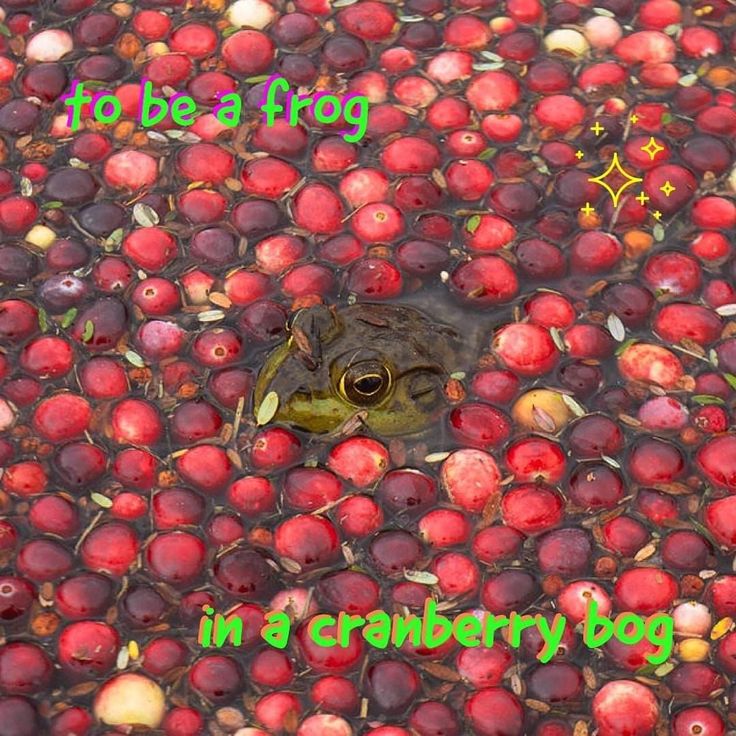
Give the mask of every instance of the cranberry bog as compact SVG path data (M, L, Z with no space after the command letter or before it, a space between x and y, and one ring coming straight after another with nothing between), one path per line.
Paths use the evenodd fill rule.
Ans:
M732 678L736 672L736 443L735 137L736 7L730 0L613 0L561 2L532 0L235 0L145 0L126 2L2 0L0 22L0 736L111 736L116 733L333 736L723 736L736 728ZM252 390L266 355L287 337L290 315L307 306L414 301L482 338L474 361L448 378L444 414L423 434L386 437L365 430L358 415L331 435L313 435L274 419L273 399L255 410ZM318 647L305 633L319 613L420 612L429 596L447 616L466 612L564 614L570 623L552 660L536 660L543 643L533 628L523 632L519 645L370 648L356 634L347 647ZM370 103L364 138L352 142L305 111L296 127L277 117L267 126L258 108L267 79L276 73L305 94L363 95ZM605 613L667 614L674 620L675 642L667 662L649 665L652 642L583 647L579 623L590 599ZM186 92L198 105L193 125L141 127L135 117L142 78L163 98ZM107 126L86 114L78 130L69 129L62 97L75 79L118 100L122 117ZM242 646L204 649L196 639L204 610L236 615L244 621ZM267 612L284 611L294 624L287 648L270 647L259 637ZM238 92L245 102L239 127L226 127L211 113L221 92Z

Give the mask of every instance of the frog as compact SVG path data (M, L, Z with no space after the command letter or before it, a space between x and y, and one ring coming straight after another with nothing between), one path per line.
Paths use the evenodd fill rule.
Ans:
M254 411L257 417L265 399L278 402L275 413L270 419L313 434L333 433L356 419L375 434L388 437L420 433L434 424L448 403L445 388L450 377L462 366L465 355L463 343L454 327L431 318L415 307L401 304L360 303L341 307L320 304L298 310L291 318L286 339L267 355L257 378L254 393Z

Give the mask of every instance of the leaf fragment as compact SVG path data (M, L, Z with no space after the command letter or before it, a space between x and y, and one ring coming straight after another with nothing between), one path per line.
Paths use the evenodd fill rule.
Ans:
M724 636L733 628L734 622L731 617L723 617L713 627L710 634L710 639L715 640L719 639Z
M158 213L149 205L138 201L133 208L133 215L135 222L143 227L152 227L158 224L160 220Z
M473 234L478 228L481 222L481 218L480 215L474 215L467 221L466 229L469 233Z
M64 313L61 319L61 327L65 329L69 327L72 324L78 313L78 309L76 307L72 307Z
M124 646L119 650L116 661L116 668L119 670L124 670L128 665L130 657L128 648Z
M271 421L276 414L279 406L279 395L274 391L270 391L264 398L258 410L256 417L256 422L258 426L262 426Z
M418 583L424 585L435 585L439 582L439 578L432 573L426 571L414 570L404 570L404 578L408 581Z
M645 560L653 556L656 552L656 547L653 543L649 543L637 551L634 557L635 562L640 562Z
M439 451L441 452L430 453L424 457L424 461L429 464L441 462L445 460L450 455L450 451Z
M660 665L655 669L653 674L657 677L664 677L674 670L675 664L671 662L666 662Z
M204 323L209 322L213 322L218 321L225 318L226 314L220 309L211 309L213 310L208 310L198 313L197 317L199 321Z
M532 410L532 414L535 422L540 429L549 433L554 433L557 428L554 420L550 414L540 407L534 406Z
M736 315L736 306L735 302L730 304L726 304L721 306L716 309L716 313L721 316L732 316Z
M143 359L139 354L132 350L127 350L124 355L125 359L134 366L140 368L145 367L145 363Z
M112 500L102 494L96 492L92 492L90 496L91 500L99 506L103 508L112 508L113 504Z
M567 347L565 343L561 332L559 328L555 327L551 327L549 331L553 341L558 350L563 353L567 351Z
M713 395L699 394L692 397L693 401L701 405L721 405L725 404L724 400L721 397Z
M627 349L639 341L635 338L630 338L621 344L615 351L615 355L618 356L622 355Z
M607 326L610 333L617 342L624 342L626 338L626 332L624 324L615 312L608 315L607 322Z
M47 312L42 308L38 308L38 321L39 327L42 332L46 332L48 329L48 317Z
M301 573L302 569L301 565L296 561L290 558L285 557L281 557L280 560L281 567L287 572L293 574L297 574Z
M84 326L81 338L83 342L88 343L92 338L94 334L94 324L91 320L87 320Z
M732 389L736 390L736 375L729 373L723 373L724 379L725 379Z
M504 62L485 62L483 63L476 63L472 65L473 70L478 71L491 71L501 69L504 67Z
M571 396L567 394L561 393L560 395L563 401L570 410L575 416L580 417L584 416L587 412L585 408L580 404Z

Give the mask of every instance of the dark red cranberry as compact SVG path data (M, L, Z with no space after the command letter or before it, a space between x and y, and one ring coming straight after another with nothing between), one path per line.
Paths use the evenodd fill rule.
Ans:
M167 611L168 605L162 596L152 587L145 585L130 588L120 601L121 612L133 628L146 628L156 624L163 620Z
M0 577L0 619L6 625L11 624L25 616L36 598L36 591L33 585L24 579L19 577L7 575Z

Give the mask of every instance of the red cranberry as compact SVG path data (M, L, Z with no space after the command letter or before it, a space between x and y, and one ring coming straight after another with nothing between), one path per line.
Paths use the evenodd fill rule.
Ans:
M0 618L6 625L12 623L25 616L36 598L36 591L33 585L24 579L19 577L7 575L0 577Z
M109 673L115 663L120 643L119 637L116 630L104 623L88 621L83 621L76 623L72 623L63 630L57 644L59 663L64 671L76 679L87 679L101 676Z
M381 713L389 714L402 712L408 707L419 690L420 681L416 671L409 665L403 661L386 659L375 663L367 671L366 675L368 688L371 694L371 704Z
M0 648L0 688L9 695L16 695L35 694L47 689L51 682L53 674L53 666L51 661L43 650L38 645L22 642L11 642Z
M465 715L475 733L479 736L521 736L523 729L524 712L521 705L514 695L499 687L491 687L476 691L467 700L465 704Z
M494 575L490 576L483 585L481 591L481 600L485 608L493 614L505 614L522 609L529 605L539 592L537 583L533 576L520 570L506 570Z
M189 681L192 688L209 700L215 702L221 702L229 700L238 692L242 682L242 672L239 664L230 657L222 655L208 655L196 661L189 673Z

